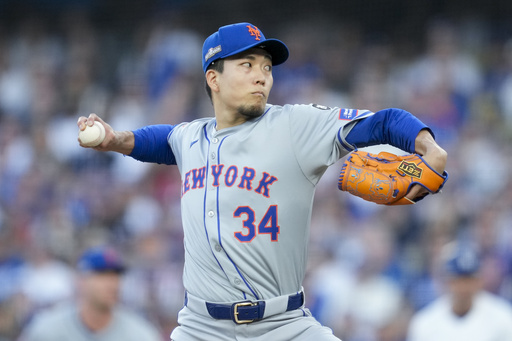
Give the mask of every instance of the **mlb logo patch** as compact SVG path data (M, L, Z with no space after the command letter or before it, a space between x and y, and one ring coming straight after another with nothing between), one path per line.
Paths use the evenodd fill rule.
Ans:
M359 110L355 109L340 109L339 118L339 119L344 120L351 120L356 117L357 117Z
M342 120L351 120L361 115L363 115L369 113L371 113L367 110L349 109L340 109L339 115L339 119Z

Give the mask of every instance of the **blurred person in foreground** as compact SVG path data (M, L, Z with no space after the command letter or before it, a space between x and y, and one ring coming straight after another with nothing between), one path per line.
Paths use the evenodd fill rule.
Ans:
M18 341L120 341L158 341L162 339L157 329L143 318L119 305L119 295L121 279L126 269L124 261L114 249L107 247L95 247L85 251L77 264L78 276L77 285L78 293L76 301L56 306L41 312L31 321L21 335Z
M454 341L458 340L471 341L503 341L512 340L512 306L505 300L483 290L483 280L480 270L480 261L478 253L474 247L462 244L458 245L453 242L446 245L443 251L446 275L446 294L440 297L415 314L410 322L407 341Z

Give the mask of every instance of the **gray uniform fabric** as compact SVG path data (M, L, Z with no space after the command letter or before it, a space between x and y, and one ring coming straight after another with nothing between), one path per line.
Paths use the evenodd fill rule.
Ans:
M349 152L351 147L344 140L354 121L374 114L366 110L331 108L314 105L295 105L277 106L267 105L264 115L240 125L217 131L215 118L205 118L178 125L167 139L176 158L182 181L182 213L185 249L184 286L188 292L201 299L211 302L235 302L245 300L265 300L301 291L307 262L307 249L313 200L316 185L327 168ZM325 331L305 309L272 317L273 323L265 324L268 319L246 325L251 330L276 329L280 323L291 326L284 333L272 335L272 340L290 340L310 327L318 325L322 335ZM236 327L232 320L213 322L196 316L186 307L180 314L178 322L182 325L171 335L174 340L196 340L186 335L196 335L197 340L206 327L218 337ZM216 327L226 326L224 330L211 331ZM239 336L227 339L244 339ZM306 322L299 329L300 321ZM203 327L194 325L202 322Z

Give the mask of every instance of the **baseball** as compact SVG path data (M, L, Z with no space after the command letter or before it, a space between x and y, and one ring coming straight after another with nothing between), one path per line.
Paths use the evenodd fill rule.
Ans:
M78 136L81 142L84 146L91 147L95 147L99 145L104 140L105 136L105 129L103 125L99 122L95 121L93 126L86 125L86 127L84 130L80 130Z

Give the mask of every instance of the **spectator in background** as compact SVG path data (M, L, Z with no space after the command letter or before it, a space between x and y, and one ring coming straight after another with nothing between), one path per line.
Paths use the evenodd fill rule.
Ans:
M452 242L446 245L444 250L446 263L446 295L439 298L414 315L409 326L408 341L451 341L456 340L477 341L512 340L512 307L506 300L482 290L482 277L480 271L480 259L475 249L470 246L461 244L457 245Z
M389 227L375 221L371 223L360 223L353 236L346 239L335 246L335 254L330 261L325 261L311 273L311 296L307 299L311 302L311 310L321 323L332 326L333 332L345 341L354 341L363 340L368 341L401 340L405 334L406 328L401 325L404 308L404 297L399 285L385 272L391 264L393 248Z
M29 250L25 250L25 260L21 274L21 280L18 288L25 301L26 308L31 314L40 310L68 300L73 296L73 283L74 279L73 268L50 253L47 247L40 245L36 242L33 242Z
M460 126L466 123L472 98L481 90L482 82L482 73L480 65L476 62L476 57L463 49L463 37L458 26L448 19L433 19L427 27L426 38L426 49L410 66L406 72L406 77L397 86L401 89L405 106L409 108L428 124L436 131L436 137L442 141L452 142L457 139L458 130Z
M107 247L89 249L83 254L78 263L78 294L76 302L57 306L39 313L21 334L20 341L86 341L90 340L105 341L152 341L163 340L156 328L134 313L123 308L118 303L121 276L125 270L125 264L116 251Z

